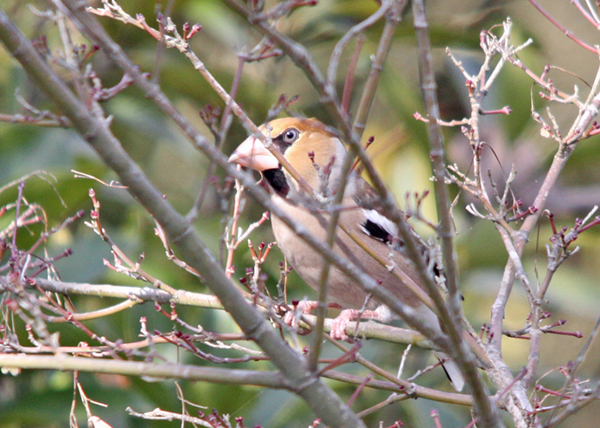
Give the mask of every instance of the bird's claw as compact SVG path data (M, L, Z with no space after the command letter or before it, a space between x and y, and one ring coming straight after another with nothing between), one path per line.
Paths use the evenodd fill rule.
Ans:
M303 300L298 302L294 302L291 310L287 311L283 318L283 323L291 327L298 327L298 319L304 314L310 314L318 305L318 301L311 301Z
M336 340L341 340L351 342L353 339L346 334L346 327L350 321L355 321L359 319L360 315L359 311L355 309L344 309L332 322L330 332L331 337Z

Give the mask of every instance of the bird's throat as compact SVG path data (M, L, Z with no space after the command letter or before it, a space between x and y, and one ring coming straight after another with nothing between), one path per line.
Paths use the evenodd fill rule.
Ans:
M263 171L263 175L269 184L275 191L278 194L283 197L287 196L290 188L282 168L280 167L276 169L271 169Z

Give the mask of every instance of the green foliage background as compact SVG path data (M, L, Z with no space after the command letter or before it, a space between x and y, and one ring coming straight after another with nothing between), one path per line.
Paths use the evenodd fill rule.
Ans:
M28 179L24 196L44 207L50 225L56 225L80 209L91 211L88 189L94 187L102 204L102 221L113 239L133 259L144 253L143 269L174 287L196 291L207 291L205 286L167 261L150 217L124 190L108 189L92 181L72 178L71 168L109 181L116 178L73 131L0 122L0 186L39 169L56 176L52 184L35 177ZM531 37L535 40L519 57L538 74L548 62L578 75L552 70L554 83L568 92L576 83L585 93L585 83L593 80L599 60L570 42L526 1L434 1L428 2L443 119L461 119L467 111L464 81L443 51L448 45L470 71L480 64L479 32L512 17L514 45ZM416 110L422 112L412 18L409 12L399 25L365 135L376 137L376 144L369 150L400 202L406 192L431 189L425 126L411 117ZM188 211L201 187L208 162L134 86L104 104L106 112L114 116L112 129L126 149L181 213ZM492 110L509 104L512 115L482 117L482 128L489 146L488 165L497 181L515 164L519 174L513 191L528 205L532 200L557 145L539 135L539 127L530 117L532 83L520 70L506 66L484 107ZM454 211L465 312L476 327L487 320L506 260L506 252L492 225L468 215L463 208L470 199L460 194L461 201ZM177 25L199 22L204 28L193 40L193 49L226 88L230 87L237 63L236 50L252 47L261 38L243 19L218 0L176 0L172 16ZM0 377L0 427L67 427L72 391L71 373L38 371ZM313 421L304 404L290 393L247 387L181 382L188 400L245 419L247 426L304 427ZM566 331L580 330L587 337L599 312L599 230L589 230L577 240L582 250L559 269L548 295L552 320L567 319ZM237 100L258 124L280 95L301 97L292 107L296 112L331 123L310 84L286 56L246 65ZM166 422L149 422L126 416L125 406L144 412L158 407L175 412L180 410L173 382L147 382L142 379L80 374L89 398L109 404L108 408L93 407L96 413L116 427L174 426ZM368 0L321 0L316 7L300 9L279 23L278 29L306 45L324 70L334 45L349 28L376 10L376 3ZM55 264L62 278L67 281L141 285L104 267L102 259L112 260L107 246L80 221L51 238L46 249L51 256L72 247L74 255ZM570 226L600 201L597 137L582 143L566 169L548 208L557 214L557 224ZM180 53L165 50L159 69L162 88L187 117L210 137L197 112L207 104L222 107L222 102ZM423 400L410 400L391 406L366 421L373 427L382 419L385 427L400 418L408 427L433 426L429 411L439 409L445 427L465 425L469 419L469 410ZM55 110L4 50L0 50L0 113L13 114L23 112L14 95L17 88L26 100L40 109ZM87 324L98 334L135 342L141 316L148 316L149 329L172 330L171 322L146 305ZM147 33L107 18L99 18L106 29L144 71L153 72L157 61L157 44ZM34 15L22 1L3 0L0 4L30 39L46 35L53 54L60 49L57 30L47 21ZM539 375L574 358L584 342L568 336L548 335L543 337ZM195 228L214 252L223 255L220 239L223 228L221 202L212 189ZM177 312L191 324L220 332L239 331L227 315L218 311L181 308ZM543 3L562 23L591 44L599 42L568 1L548 1ZM532 281L545 272L545 245L551 232L544 220L524 259ZM393 371L404 348L374 341L365 343L360 353ZM445 129L449 160L469 169L469 145L458 129ZM506 329L522 328L528 310L523 291L516 285L507 311ZM360 89L369 71L369 56L375 51L382 25L369 28L357 71L356 87ZM528 342L505 338L503 353L515 373L527 362ZM99 51L91 61L106 88L116 84L122 76ZM139 0L121 0L120 5L131 14L142 13L154 27L155 3ZM352 407L358 411L384 400L387 394L366 389ZM598 378L599 364L597 344L579 373L582 378ZM60 325L61 341L66 345L91 340L72 326ZM433 361L430 353L413 350L405 373L411 373ZM564 134L576 114L574 107L552 106ZM243 129L236 120L222 150L228 154L246 136ZM589 408L569 421L575 426L593 426L600 414L597 408ZM161 350L169 359L200 365L207 363L166 346ZM110 305L110 299L73 299L81 312ZM236 278L253 263L244 245L236 254ZM275 249L267 266L270 286L276 284L281 254ZM423 385L449 388L442 374L435 372L422 378ZM248 199L243 224L259 219L262 209ZM314 294L294 274L291 279L295 297ZM26 249L40 231L35 227L19 236L19 244ZM269 227L265 225L252 236L254 242L273 240ZM0 207L16 200L15 188L0 193ZM559 389L563 378L553 373L544 385ZM331 382L343 398L349 398L354 389ZM342 82L351 48L346 50L338 78ZM533 104L541 114L545 105L533 89ZM270 370L267 362L234 366ZM433 199L429 197L426 213L434 219ZM364 375L364 369L350 364L345 370ZM48 4L40 1L30 3L42 11ZM12 219L0 217L0 230ZM325 348L325 355L337 355L332 349ZM222 171L216 171L220 184L223 180ZM229 353L209 350L222 356Z

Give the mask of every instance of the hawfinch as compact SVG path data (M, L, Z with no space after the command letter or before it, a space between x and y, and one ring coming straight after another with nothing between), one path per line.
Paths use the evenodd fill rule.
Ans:
M341 141L316 119L285 118L274 120L260 127L261 131L271 138L273 144L294 169L314 191L312 196L282 167L275 156L254 136L247 138L232 154L229 161L261 172L270 187L272 202L311 232L315 237L325 241L329 219L327 202L332 200L341 178L341 171L346 151ZM341 206L334 251L350 260L423 318L430 319L432 324L439 327L437 318L398 277L392 274L391 269L399 269L418 283L419 279L413 264L403 253L395 225L376 210L376 199L374 189L356 173L352 173L347 185ZM329 276L329 300L346 309L335 323L331 333L336 338L346 339L345 328L347 322L360 316L386 322L392 319L393 313L374 297L370 298L360 285L355 283L336 267L331 265ZM272 229L279 247L293 268L312 288L317 289L324 258L294 233L276 216L271 216ZM446 360L444 367L456 389L461 390L464 382L454 362ZM360 237L369 248L389 263L385 266L373 258L350 237L349 233ZM367 310L359 314L361 308Z

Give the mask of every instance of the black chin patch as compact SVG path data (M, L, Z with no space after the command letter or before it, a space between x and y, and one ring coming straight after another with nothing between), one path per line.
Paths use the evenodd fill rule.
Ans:
M283 171L281 167L275 169L271 169L263 171L263 175L272 188L281 196L286 196L289 190L289 186L287 180Z

